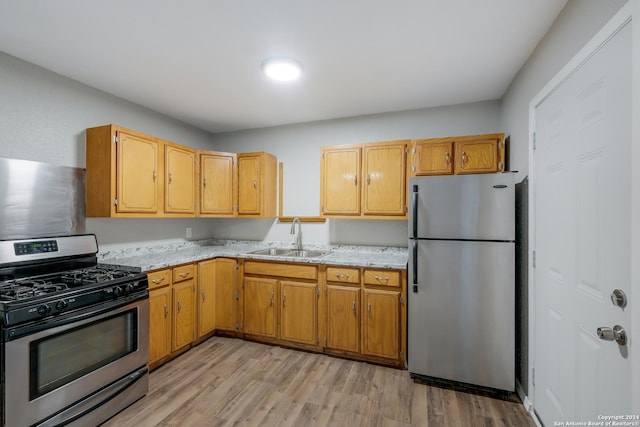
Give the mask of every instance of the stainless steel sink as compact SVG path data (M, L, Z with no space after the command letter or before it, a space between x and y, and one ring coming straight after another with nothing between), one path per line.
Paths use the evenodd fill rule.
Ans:
M251 254L260 255L281 256L288 255L293 252L294 252L294 250L286 248L267 248L258 250L252 251L247 253Z
M328 252L313 250L303 250L297 251L293 251L289 254L286 255L296 257L311 258L320 257L325 255L329 253Z
M248 252L248 254L260 255L277 256L290 257L311 258L320 257L325 255L329 253L329 252L314 250L296 250L284 248L267 248Z

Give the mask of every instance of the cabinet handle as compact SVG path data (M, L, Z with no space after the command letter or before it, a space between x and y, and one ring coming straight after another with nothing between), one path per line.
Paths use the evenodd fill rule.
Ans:
M371 316L371 305L372 304L368 303L368 312L370 318Z
M350 276L348 275L350 274L345 274L337 273L336 276L338 279L343 279L348 280Z
M284 295L283 293L282 300L282 304L283 308L285 307L286 297L285 293Z
M376 276L378 275L374 276L375 279L379 281L384 281L388 282L389 281L389 277L383 276Z
M274 293L272 290L270 297L270 305L273 305L274 303Z
M188 272L185 272L177 274L182 278L184 278L188 277L190 273Z
M369 172L367 175L367 185L370 185L371 179Z
M152 173L152 178L155 183L156 180L156 172L154 169Z
M504 166L503 163L504 162L498 162L498 171L502 171Z
M450 155L451 154L447 151L445 154L445 161L447 165L449 165L451 160Z
M202 302L204 302L206 297L205 292L203 291L201 292L202 298Z
M169 171L168 176L168 181L170 185L172 182L172 175Z
M165 280L165 277L163 277L156 279L152 279L152 283L157 284L158 284Z
M354 184L356 187L358 182L357 175L358 174L354 174Z
M352 310L355 315L356 313L356 302L354 301L352 301Z
M207 185L207 183L206 178L203 178L203 187L206 187Z
M164 306L164 318L167 319L168 317L168 308L166 304Z
M467 161L467 156L465 152L463 150L462 154L461 159L463 166Z
M257 181L255 180L253 180L253 185L254 189L257 189Z
M180 313L181 311L181 305L180 301L177 301L177 313Z

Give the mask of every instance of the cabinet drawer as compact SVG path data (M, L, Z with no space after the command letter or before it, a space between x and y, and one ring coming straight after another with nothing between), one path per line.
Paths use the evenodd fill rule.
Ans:
M269 263L259 262L249 262L245 262L245 274L265 275L272 276L297 278L315 280L317 277L317 268L314 266L291 264Z
M391 286L400 287L400 271L382 270L364 270L364 279L365 285L374 285Z
M147 274L148 278L149 285L149 289L152 289L168 285L170 285L172 281L171 280L172 277L170 268L165 270L155 271Z
M350 283L356 284L360 283L360 272L358 268L353 268L327 267L327 281L333 282L337 282Z
M191 264L173 268L173 281L174 283L194 278L195 274L195 265Z

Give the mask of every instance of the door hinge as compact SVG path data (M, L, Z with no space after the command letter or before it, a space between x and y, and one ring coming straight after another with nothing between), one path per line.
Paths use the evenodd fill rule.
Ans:
M236 322L235 327L236 331L238 331L240 326L239 323Z
M321 296L321 292L319 288L317 288L317 296L320 297Z
M235 298L237 300L239 300L240 295L239 291L236 291Z
M117 206L118 204L118 199L116 198L114 198L114 205Z
M329 295L328 294L328 288L326 288L324 289L325 293L325 296Z
M402 360L403 356L403 351L401 350L399 354L399 355Z
M532 368L532 385L535 386L535 368Z
M407 146L405 143L405 154L408 154L409 152L408 144Z
M400 295L400 303L403 304L404 304L404 296L402 295Z
M536 266L536 252L537 251L533 250L532 255L532 261L533 267L535 270Z
M408 211L408 207L406 204L404 207L404 213L407 213Z
M236 261L236 270L239 270L240 266L240 265L239 261Z
M533 132L533 150L536 150L536 132Z

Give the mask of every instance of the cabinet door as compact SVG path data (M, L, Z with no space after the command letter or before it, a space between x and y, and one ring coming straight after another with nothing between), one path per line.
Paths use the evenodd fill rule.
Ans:
M494 173L504 170L503 150L504 144L501 137L493 135L475 137L471 139L455 142L455 162L456 174L487 173Z
M165 212L172 213L195 213L195 154L194 150L167 145L166 144L165 149Z
M117 211L122 213L127 212L154 213L158 211L157 200L158 196L157 177L158 153L158 143L141 137L130 135L123 132L118 132L117 153Z
M353 352L359 352L360 348L360 289L340 286L327 285L327 341L326 345L328 348Z
M317 293L318 287L316 283L307 283L281 280L281 313L280 338L285 340L312 345L318 344L317 331Z
M172 298L171 289L169 286L157 289L149 292L150 323L149 330L149 364L153 363L167 356L171 353L171 309L172 305L171 300Z
M235 167L236 155L231 153L209 153L200 155L200 213L205 214L225 216L233 216L235 203L234 198L234 191L236 171Z
M174 320L173 337L173 343L172 350L175 351L190 344L194 340L195 334L195 305L194 301L195 287L194 279L190 279L173 285Z
M387 358L398 359L400 347L399 310L399 301L400 293L396 292L366 289L364 292L364 300L363 309L367 311L364 313L363 330L363 353L369 355Z
M277 291L277 280L273 279L265 279L261 278L245 277L244 290L244 300L245 304L244 313L244 332L248 334L262 335L272 337L276 337L276 314L275 305L278 298Z
M451 175L454 171L454 165L453 158L454 154L453 147L453 140L449 138L441 138L437 139L418 140L413 142L412 157L412 176L443 175Z
M198 264L198 290L197 294L198 304L198 331L197 336L199 338L211 332L215 329L215 306L216 264L215 260L203 261Z
M363 151L364 158L363 187L363 215L385 215L404 216L406 212L406 189L407 177L406 173L407 145L404 141L383 145L373 144L364 146Z
M323 215L360 215L360 205L361 181L360 177L361 165L361 152L359 146L350 148L323 148L321 159L321 211Z
M260 215L261 211L261 162L259 156L244 156L238 158L239 181L238 196L238 215Z
M238 302L237 297L237 261L233 259L219 258L215 260L215 326L217 330L237 331L237 306Z

